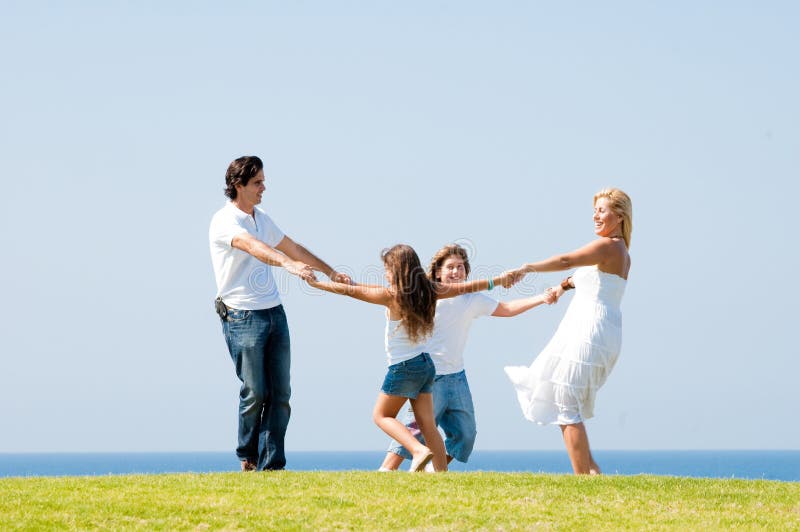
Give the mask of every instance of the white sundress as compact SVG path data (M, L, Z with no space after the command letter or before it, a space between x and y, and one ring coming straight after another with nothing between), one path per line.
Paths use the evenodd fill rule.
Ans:
M529 367L513 366L506 367L505 371L515 387L523 414L528 420L541 424L574 424L593 417L596 391L602 386L615 364L621 348L621 317L620 304L627 281L617 275L598 270L596 266L578 268L573 275L575 294L554 336Z

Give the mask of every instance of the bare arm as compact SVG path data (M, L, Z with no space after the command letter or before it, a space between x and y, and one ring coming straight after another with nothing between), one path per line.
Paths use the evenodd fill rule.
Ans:
M300 261L295 260L283 253L269 246L249 233L243 232L232 239L231 246L247 253L267 264L284 268L291 273L307 280L315 278L313 271L310 266ZM281 241L282 244L286 238Z
M349 276L337 272L325 262L311 252L301 244L297 243L288 236L285 236L275 247L287 256L294 260L308 265L313 269L323 273L334 281L347 283L351 282Z
M437 293L437 297L442 299L451 298L460 295L489 289L490 286L502 286L506 288L510 287L521 279L524 273L519 270L505 272L499 276L489 279L481 279L460 283L433 283Z
M354 298L366 302L385 306L389 307L393 300L391 294L387 288L380 286L374 286L344 283L334 282L325 282L313 280L309 280L308 284L313 287L329 292Z
M603 238L599 238L580 248L570 252L553 256L542 261L524 264L523 269L527 272L545 272L560 271L580 266L588 266L602 264L609 260L618 252L617 247L610 239Z
M499 303L496 309L491 315L495 317L513 317L518 315L547 302L545 295L538 295L530 297L518 299Z

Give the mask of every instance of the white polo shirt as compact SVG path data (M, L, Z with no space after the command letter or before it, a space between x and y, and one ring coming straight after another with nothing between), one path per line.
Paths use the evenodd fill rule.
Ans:
M281 301L271 267L245 252L230 246L233 238L246 232L272 247L277 246L285 235L262 209L256 206L253 217L242 211L229 201L225 206L214 214L209 229L210 252L217 286L217 297L221 297L227 306L235 309L252 310L267 309L280 305Z

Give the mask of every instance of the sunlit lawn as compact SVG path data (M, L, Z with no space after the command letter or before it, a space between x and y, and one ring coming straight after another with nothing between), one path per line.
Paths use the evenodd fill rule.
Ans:
M800 483L753 480L728 480L646 476L577 477L566 475L511 473L473 473L425 474L361 472L277 472L269 473L235 473L136 475L93 477L41 477L0 479L0 529L222 529L391 530L424 529L462 530L477 529L501 530L542 528L577 529L664 528L686 529L727 528L800 529Z

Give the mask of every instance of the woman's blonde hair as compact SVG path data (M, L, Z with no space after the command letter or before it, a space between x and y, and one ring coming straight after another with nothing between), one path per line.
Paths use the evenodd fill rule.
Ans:
M465 270L465 274L468 278L471 269L467 251L461 246L457 244L449 244L442 247L433 257L429 265L428 273L428 277L433 281L439 282L441 280L437 277L437 273L441 268L443 264L449 257L454 256L459 257L463 262Z
M630 198L626 193L619 189L615 188L607 188L595 193L593 200L593 206L601 198L605 198L609 201L611 210L617 215L622 217L622 237L628 249L630 247L632 228L632 203Z
M409 245L399 244L382 252L381 257L385 266L390 273L395 292L394 296L400 318L412 342L417 343L423 340L430 335L433 329L437 297L433 284L427 277L416 252Z

